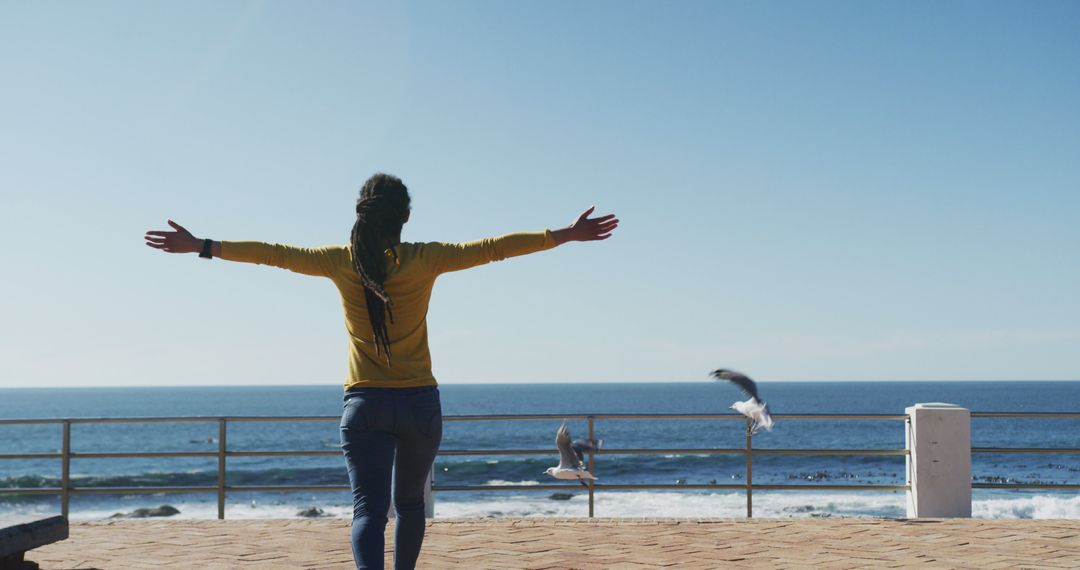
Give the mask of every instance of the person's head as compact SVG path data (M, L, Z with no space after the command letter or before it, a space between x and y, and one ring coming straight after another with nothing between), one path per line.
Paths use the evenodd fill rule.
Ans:
M396 253L392 248L399 243L402 227L410 216L410 199L407 188L399 178L388 174L378 173L367 180L362 187L356 205L357 218L351 234L352 260L365 288L365 297L377 351L384 355L389 366L391 355L386 320L388 316L393 323L392 302L384 288L386 275L385 252L389 249L396 259Z
M367 180L362 187L357 202L356 211L359 216L365 210L373 215L372 219L385 220L388 229L396 228L396 233L400 233L400 227L408 221L410 210L410 198L407 188L400 178L386 173L376 173Z

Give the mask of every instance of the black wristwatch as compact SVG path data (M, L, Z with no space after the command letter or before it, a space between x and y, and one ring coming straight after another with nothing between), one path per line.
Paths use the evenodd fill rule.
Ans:
M203 243L202 249L199 255L199 258L212 259L212 255L211 251L213 240L209 239L205 239Z

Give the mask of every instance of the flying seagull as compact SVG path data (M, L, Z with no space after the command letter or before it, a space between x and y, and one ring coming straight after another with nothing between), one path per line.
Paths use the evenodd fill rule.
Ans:
M570 434L564 422L557 432L556 443L560 456L559 466L549 468L544 472L558 479L573 480L579 480L582 484L587 486L586 479L593 480L598 479L585 469L582 461L575 452L571 442Z
M753 420L750 431L751 435L758 433L763 428L771 432L773 421L766 403L759 399L756 383L746 375L732 370L718 369L710 374L717 380L726 380L736 385L748 396L750 400L732 403L731 408Z

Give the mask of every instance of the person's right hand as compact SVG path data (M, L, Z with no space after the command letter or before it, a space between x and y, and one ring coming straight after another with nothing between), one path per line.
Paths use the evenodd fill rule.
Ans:
M202 240L195 238L188 230L169 219L167 223L176 231L147 231L144 237L148 246L154 248L163 250L170 253L191 253L200 252L202 245Z

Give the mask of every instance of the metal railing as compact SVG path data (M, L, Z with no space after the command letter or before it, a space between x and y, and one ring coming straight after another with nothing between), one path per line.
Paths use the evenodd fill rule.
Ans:
M1030 412L971 412L971 418L1048 419L1080 419L1080 413ZM1080 448L1011 448L971 447L972 454L1052 454L1071 455L1080 454ZM972 489L1034 489L1057 490L1080 490L1080 484L1052 484L1030 483L980 483L972 482Z
M329 450L229 450L227 444L229 423L268 422L310 422L339 421L338 416L313 416L277 417L238 416L229 417L68 418L64 419L0 419L0 425L35 424L58 424L62 426L62 445L59 453L0 454L0 459L61 459L60 487L22 488L0 488L0 495L59 495L63 515L68 516L71 495L102 494L217 493L217 518L224 519L227 493L239 492L349 491L348 485L227 485L227 460L231 457L294 457L339 456L341 452ZM753 491L815 490L820 491L910 491L910 485L885 485L753 484L753 460L755 456L805 455L826 456L908 456L909 449L755 449L749 432L750 422L743 417L729 414L533 414L529 415L472 415L443 417L446 422L476 421L583 420L587 422L589 440L596 441L596 421L650 421L663 420L746 421L745 447L729 448L647 448L597 449L588 453L588 470L597 474L598 456L684 454L713 455L742 455L745 459L745 478L742 484L588 484L588 517L595 515L595 493L603 491L647 490L740 490L745 492L747 517L753 517ZM72 452L71 438L72 424L117 424L122 423L218 423L217 451L141 452ZM217 485L191 486L131 486L121 487L71 486L71 459L162 458L196 458L217 458ZM773 416L778 421L910 421L907 414L789 414ZM525 491L578 489L576 484L506 485L433 485L434 492L473 491ZM555 455L553 449L458 449L438 451L440 456ZM1049 453L1080 454L1077 448L973 448L971 453ZM1072 414L1001 412L971 413L973 417L1043 418L1080 418L1080 413ZM973 483L972 488L1012 489L1017 488L1080 489L1079 485L991 484Z
M744 484L598 484L591 481L588 486L588 517L595 517L595 493L600 491L651 490L740 490L746 492L746 510L748 519L753 516L753 493L754 489L771 491L792 490L908 490L910 485L808 485L804 484L760 485L753 484L753 459L755 455L829 455L840 456L863 455L908 455L908 449L754 449L750 432L750 420L734 414L536 414L528 415L450 416L445 421L485 421L530 420L552 421L569 420L586 420L588 428L589 440L596 441L596 421L621 421L692 420L745 422L746 429L744 448L628 448L616 449L602 448L587 452L589 471L597 475L597 456L612 455L650 455L683 454L712 455L743 455L745 459ZM512 491L561 490L574 489L575 485L558 484L522 485L442 485L434 484L433 491ZM858 415L816 414L804 415L774 415L775 420L907 420L908 415L868 414ZM489 450L466 450L440 451L440 455L552 455L552 449L539 450L503 450L493 453Z

